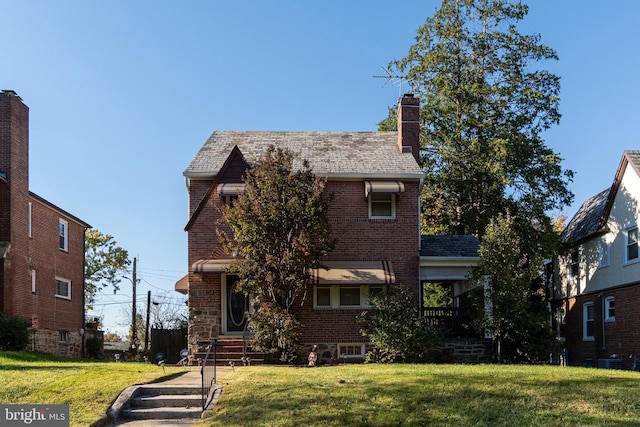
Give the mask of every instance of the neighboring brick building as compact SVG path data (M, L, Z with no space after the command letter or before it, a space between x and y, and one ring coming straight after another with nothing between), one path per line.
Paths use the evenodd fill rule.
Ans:
M10 315L17 315L31 322L34 332L31 346L33 350L64 356L81 356L84 321L84 232L88 224L33 193L29 191L29 110L16 93L10 90L0 91L0 311Z
M637 325L640 314L640 260L639 241L640 211L640 151L625 151L611 187L586 200L562 233L563 242L571 244L571 249L555 263L553 279L552 300L555 329L560 340L565 343L567 363L571 365L630 367L634 357L640 356L640 330Z
M369 294L400 284L409 286L419 295L419 258L420 250L419 215L420 184L424 174L418 164L419 148L419 101L411 95L406 95L399 101L399 132L264 132L218 131L214 132L185 171L189 193L188 252L189 272L188 279L177 283L175 288L189 294L189 351L195 356L212 337L229 337L241 335L245 324L244 313L247 302L244 297L233 292L235 277L224 272L231 261L224 253L216 235L219 206L243 190L242 177L248 165L263 155L269 145L290 149L300 161L306 158L316 174L327 178L325 192L334 196L329 215L332 233L338 240L337 248L324 260L331 270L319 270L299 317L303 325L302 342L308 346L319 345L321 361L334 357L362 360L367 342L354 318L368 307Z

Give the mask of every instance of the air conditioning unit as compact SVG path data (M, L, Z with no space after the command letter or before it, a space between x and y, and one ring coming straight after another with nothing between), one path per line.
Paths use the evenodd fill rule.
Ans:
M598 359L598 368L609 369L623 369L623 360L621 359Z

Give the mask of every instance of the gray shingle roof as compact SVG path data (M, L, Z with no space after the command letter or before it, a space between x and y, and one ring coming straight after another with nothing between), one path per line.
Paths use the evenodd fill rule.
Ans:
M626 150L625 152L630 160L631 162L635 164L635 166L640 166L640 150Z
M279 148L287 148L295 154L297 160L307 159L316 174L332 177L393 177L409 179L420 179L423 173L411 153L401 153L397 145L397 132L288 132L266 131L214 131L184 172L185 177L206 179L211 178L217 174L234 146L238 146L248 163L252 163L266 153L266 148L272 144ZM301 164L294 164L294 168L299 168Z
M479 257L478 253L480 244L477 238L472 235L421 235L421 242L420 256L456 257Z
M602 217L605 212L605 208L611 189L609 188L586 200L565 228L561 236L561 240L571 242L578 242L597 233Z

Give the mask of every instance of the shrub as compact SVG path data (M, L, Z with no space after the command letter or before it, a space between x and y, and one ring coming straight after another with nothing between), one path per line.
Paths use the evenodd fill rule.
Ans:
M0 350L5 351L21 351L25 349L29 342L29 330L31 323L18 316L10 316L0 311Z
M96 337L86 339L85 346L86 352L88 357L93 358L97 358L101 351L102 347L102 343L101 339Z
M425 319L418 316L417 305L410 290L405 286L398 286L391 294L381 294L371 297L370 302L372 309L361 314L358 318L358 322L363 326L361 331L363 335L368 337L373 348L366 356L366 361L387 363L396 362L417 362L426 360L428 352L440 341L441 333L427 324Z

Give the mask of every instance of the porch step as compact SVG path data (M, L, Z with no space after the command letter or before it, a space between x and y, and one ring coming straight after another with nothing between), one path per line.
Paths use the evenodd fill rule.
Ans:
M259 365L264 363L265 356L264 353L253 351L249 341L246 345L246 352L242 353L244 345L242 337L226 337L224 338L219 338L216 343L216 365L221 366L227 366L233 363L236 366L244 366L243 353L248 358L251 365ZM202 363L206 355L210 342L203 342L198 342L198 350L195 354L193 360L193 364ZM212 355L210 353L208 365L212 363Z
M201 385L158 385L150 384L135 387L126 398L126 401L120 402L120 410L115 409L114 417L120 420L153 420L176 419L196 419L201 417L202 411L202 404Z

